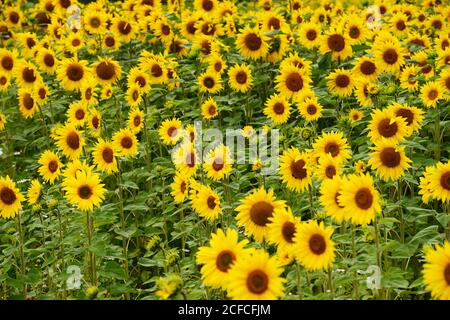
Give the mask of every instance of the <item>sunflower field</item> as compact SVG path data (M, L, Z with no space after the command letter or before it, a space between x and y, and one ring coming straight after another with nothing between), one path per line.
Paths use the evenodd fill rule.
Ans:
M19 1L1 0L0 5L0 299L33 299L214 300L224 299L347 300L409 300L450 299L450 3L445 0L247 0L135 0L113 1L51 0Z

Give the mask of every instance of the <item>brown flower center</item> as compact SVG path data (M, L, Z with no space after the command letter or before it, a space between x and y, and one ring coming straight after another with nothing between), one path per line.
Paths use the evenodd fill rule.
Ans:
M133 145L133 142L131 138L127 136L121 139L121 146L126 149L130 149Z
M309 115L315 115L317 112L317 107L313 104L311 104L307 106L306 110Z
M352 39L356 39L360 36L360 32L361 33L359 28L355 26L352 26L349 31L349 34Z
M271 204L264 201L259 201L259 202L254 203L250 210L250 217L253 223L254 223L259 226L265 227L269 222L269 218L273 217L273 212L274 208Z
M380 134L381 135L386 138L389 138L395 135L398 131L398 126L396 122L390 124L390 119L386 118L386 119L381 120L378 125L378 130Z
M373 196L371 192L368 188L364 187L362 188L361 188L355 193L355 197L354 198L357 206L361 209L365 210L370 209L373 203Z
M202 3L202 8L206 11L211 11L213 9L214 5L214 3L210 0L203 0Z
M247 76L246 72L242 71L239 71L236 75L236 82L242 85L243 83L244 85L247 81Z
M93 127L96 129L99 127L99 118L96 116L94 116L91 121Z
M191 152L185 157L186 165L189 167L193 168L195 165L195 154L192 152Z
M398 54L395 49L387 49L383 54L383 59L387 64L391 64L391 65L396 63L398 59Z
M296 230L295 225L294 223L290 221L286 221L283 225L282 228L281 233L282 231L282 235L286 242L291 243L295 242L293 240Z
M81 43L82 42L78 39L73 39L72 41L72 45L75 47L79 46Z
M389 147L387 147L382 150L380 154L380 159L384 166L388 167L389 168L394 168L398 166L400 164L401 160L401 156L399 152L395 151L395 148Z
M224 160L221 158L215 158L212 164L212 166L215 171L219 171L223 169L224 167Z
M427 97L431 100L435 100L438 96L438 91L434 89L433 89L429 91L427 96L429 96Z
M214 87L215 83L214 79L210 77L206 77L203 82L204 86L209 89L212 89Z
M105 39L105 43L107 47L113 47L115 45L115 41L114 37L110 36L106 36Z
M163 26L162 24L161 30L162 34L166 36L168 36L170 34L171 30L169 26L165 24Z
M444 270L444 278L448 286L450 286L450 264L449 262Z
M223 272L227 272L231 267L231 264L236 260L236 256L233 252L228 250L225 250L220 252L217 256L216 261L216 265L217 269Z
M209 196L207 200L207 204L208 206L212 211L216 206L216 198L213 196Z
M32 38L27 38L26 41L26 43L29 49L31 49L36 45L36 41Z
M360 69L361 73L362 73L365 75L371 75L376 71L376 67L374 63L370 61L365 61L361 64Z
M67 9L71 4L71 0L60 0L59 2L61 6L65 9Z
M51 160L48 164L48 170L52 173L56 172L58 168L58 162L55 160Z
M343 50L345 47L345 40L341 35L337 34L332 34L334 35L329 36L327 40L328 47L333 51L339 52Z
M80 198L85 199L89 199L93 194L91 187L88 185L83 185L78 188L78 194Z
M114 159L114 157L113 150L109 147L105 147L102 152L102 156L103 160L107 163L112 163Z
M450 92L450 76L448 76L445 81L445 86Z
M283 114L285 109L284 104L280 102L278 102L274 104L273 109L274 112L279 115Z
M24 107L28 110L31 110L34 106L34 100L31 95L32 94L26 93L25 92L22 99Z
M402 20L398 21L396 24L396 28L401 31L403 31L406 27L406 25L404 21Z
M3 187L0 191L0 198L3 203L7 205L12 205L16 200L16 195L14 191L8 187Z
M78 120L80 120L84 119L85 115L85 113L83 109L80 109L76 110L75 114L75 118Z
M79 135L75 132L71 132L67 135L66 140L66 142L69 147L74 150L77 150L80 146L80 142Z
M170 127L167 131L168 136L172 138L176 136L178 131L177 128L173 127Z
M306 164L304 160L302 159L292 162L290 167L292 176L297 179L303 179L307 177L307 171L305 167Z
M94 27L92 28L96 28L100 27L101 23L100 19L98 17L94 17L92 18L91 18L89 22L90 26Z
M335 80L336 85L341 88L346 88L350 83L350 79L347 75L341 74L337 76Z
M37 78L36 77L35 72L34 70L27 67L25 67L22 72L22 77L25 82L29 83L33 83L35 82Z
M252 51L256 51L260 49L262 45L262 41L260 37L254 33L249 33L251 34L246 35L244 41L245 44L248 49Z
M3 86L7 83L7 78L5 76L1 76L0 79L0 85Z
M281 23L279 19L275 17L272 17L268 22L268 24L269 30L273 28L273 29L278 30L280 29L281 25Z
M14 23L12 24L17 24L19 20L20 17L18 13L16 12L10 12L9 17L10 22Z
M125 21L120 21L118 24L118 29L120 33L124 35L128 35L131 31L131 25Z
M66 73L67 77L72 81L79 81L83 78L84 72L84 71L81 65L76 64L72 64L67 68Z
M303 87L303 80L300 74L293 72L294 73L290 73L286 78L286 86L289 90L293 92L297 92L301 90Z
M96 68L96 73L99 78L103 80L110 80L114 78L116 74L115 66L111 63L108 63L107 61L103 61L97 65Z
M214 64L214 68L216 72L220 72L222 69L222 63L219 61L218 61Z
M309 247L312 252L317 255L320 255L324 253L326 249L326 242L323 236L319 234L315 234L311 236L309 240Z
M141 123L141 117L138 115L136 115L133 120L133 123L135 127L138 127Z
M306 38L310 41L314 41L317 37L317 32L314 30L308 30L306 34Z
M40 98L41 99L45 99L47 95L47 92L45 88L40 88L38 91L38 95Z
M330 165L328 166L327 166L325 170L325 174L327 178L332 179L336 174L337 173L336 170L335 166L331 165Z
M196 22L197 21L192 21L188 23L187 22L186 28L187 32L192 35L194 35L197 29L195 26Z
M1 64L4 69L8 71L12 70L14 65L14 60L9 56L4 56L1 61Z
M216 107L214 105L210 105L208 109L209 116L210 115L212 116L216 114Z
M46 66L51 67L53 67L55 63L55 59L54 59L53 55L52 55L48 53L44 56L43 61L44 62Z
M396 116L399 116L404 118L408 126L412 124L414 119L414 115L412 111L408 109L404 108L401 108L396 111Z
M333 156L331 157L336 157L339 153L340 152L340 148L339 145L334 142L330 142L326 144L324 148L325 153L329 153Z
M264 271L260 270L256 269L258 270L253 270L247 277L247 282L246 280L247 288L250 292L251 292L255 294L261 294L265 292L268 288L269 284L269 279L267 275Z
M432 22L432 26L436 29L440 30L442 27L442 21L438 20L435 20Z
M345 207L341 205L338 200L339 196L341 195L339 191L338 190L335 194L334 199L335 203L338 207L342 209L343 208Z
M442 175L440 179L440 183L443 188L447 190L450 190L450 171L448 171L443 174Z
M181 193L182 193L184 194L186 190L187 186L185 181L182 181L180 185L180 189Z

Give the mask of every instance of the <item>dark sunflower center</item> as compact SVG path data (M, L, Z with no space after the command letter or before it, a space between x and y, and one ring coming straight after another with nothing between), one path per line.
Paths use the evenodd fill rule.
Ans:
M127 136L121 139L121 146L126 149L130 149L133 145L133 142L131 138Z
M346 75L342 74L337 76L335 82L338 87L342 88L346 88L350 83L350 78Z
M408 126L412 124L414 119L414 115L412 111L408 109L404 108L401 108L396 111L396 116L399 116L404 118Z
M398 54L395 49L387 49L383 54L383 59L387 64L391 64L391 65L396 63L398 59Z
M83 68L79 65L77 64L73 64L68 67L66 73L67 77L72 81L79 81L83 78L84 72Z
M445 87L448 88L446 89L450 91L450 76L446 78L445 83Z
M444 278L448 286L450 286L450 264L449 262L444 270Z
M136 84L137 82L138 84L141 88L145 86L147 82L146 81L144 77L142 76L137 76L135 80Z
M438 20L435 20L432 22L432 26L436 29L440 30L442 27L442 21Z
M440 179L440 183L443 188L447 190L450 190L450 171L448 171L443 174L442 175Z
M224 160L221 158L215 158L212 164L212 166L215 171L219 171L223 169L224 167Z
M59 2L61 6L65 9L66 9L71 5L71 1L69 0L60 0Z
M250 210L250 217L253 223L257 224L256 225L264 227L265 226L269 223L269 217L270 219L273 215L273 211L274 207L271 204L264 201L261 201L254 203Z
M363 73L365 75L371 75L375 72L376 68L374 63L370 61L365 61L361 64L360 69L362 74Z
M115 44L115 39L111 36L106 36L105 41L106 46L109 47L113 47Z
M201 51L204 55L209 55L211 52L211 43L207 40L206 40L202 42L201 45L202 48Z
M248 49L252 51L256 51L260 49L262 45L262 41L260 37L254 33L249 33L251 34L246 35L244 41L245 44Z
M334 35L329 36L327 40L328 47L333 51L339 52L343 50L345 47L345 40L341 35L337 34L332 34Z
M401 31L403 31L406 27L406 25L404 21L402 20L398 21L396 24L396 28Z
M26 43L29 49L33 48L36 44L36 41L32 38L27 38L26 41Z
M292 222L288 221L284 223L282 227L282 235L286 242L291 243L295 242L293 240L296 231L295 224Z
M325 174L327 178L332 179L336 174L336 170L335 166L331 165L327 166L325 170Z
M399 152L395 151L395 148L389 147L387 147L382 150L380 154L380 159L384 166L391 168L395 168L396 167L400 164L401 160L401 156Z
M209 196L207 200L207 205L209 208L209 209L213 210L216 206L216 198L213 196Z
M307 171L305 167L306 164L304 160L302 159L292 162L290 167L292 176L297 179L303 179L307 177Z
M210 0L203 0L202 3L202 7L205 11L209 11L213 9L214 5L214 3Z
M173 127L170 127L167 131L168 136L172 138L176 136L178 131L177 128Z
M14 63L13 59L9 56L4 56L1 61L1 64L4 69L8 71L12 70L14 65Z
M133 122L134 126L138 127L141 123L141 117L138 115L136 115L133 120Z
M214 105L210 105L208 109L209 116L210 115L215 115L216 113L216 107Z
M11 12L9 15L9 19L13 24L17 24L19 20L20 17L18 13L16 12Z
M283 114L285 109L284 104L280 102L278 102L274 104L273 109L274 112L279 115Z
M206 77L203 82L203 83L206 88L210 89L214 87L215 83L214 79L210 77Z
M325 153L329 153L333 156L331 157L335 157L339 154L340 150L339 145L333 142L330 142L326 144L324 149Z
M316 39L317 38L317 34L316 30L308 30L306 34L306 38L310 41L312 41Z
M186 28L187 32L192 35L194 35L197 29L195 26L196 21L192 21L188 23L187 22Z
M309 115L315 115L317 111L317 107L313 104L311 104L307 106L306 110Z
M91 187L88 185L83 185L78 188L78 194L80 198L85 199L89 199L93 194Z
M73 39L72 41L72 45L75 47L79 46L81 43L82 42L78 39Z
M94 17L90 19L90 25L94 28L98 28L101 24L101 22L99 18L98 17Z
M7 187L3 187L0 191L0 198L3 203L7 205L12 205L16 200L16 195L14 191L11 188Z
M326 242L323 236L319 234L315 234L311 236L309 240L309 247L312 252L317 255L323 254L325 252L326 248Z
M185 181L183 181L182 183L181 181L180 188L181 193L182 193L184 194L186 190L187 186Z
M352 39L357 39L360 35L361 32L360 31L358 27L354 26L352 26L349 31L349 34Z
M185 159L187 166L192 168L193 167L195 166L195 154L192 152L190 152L186 157Z
M222 63L219 61L214 64L214 68L216 72L220 72L222 69Z
M137 90L134 90L132 94L132 97L133 101L137 101L139 97L139 94Z
M300 74L293 72L294 73L290 73L286 78L286 86L289 90L293 92L297 92L301 90L303 87L303 80Z
M32 94L26 93L25 93L22 100L25 108L28 110L31 110L33 108L34 104L34 100L31 95Z
M67 135L66 140L66 142L69 147L74 150L77 150L80 146L80 140L78 134L75 132L71 132Z
M95 129L97 129L99 126L99 120L97 116L94 116L91 121L92 124Z
M105 61L99 63L96 68L96 72L98 77L103 80L109 80L113 79L116 73L116 71L114 65Z
M53 55L49 54L46 54L43 59L44 62L46 66L51 67L53 67L55 63L55 61Z
M427 74L431 72L432 70L432 66L428 64L424 66L421 69L421 71L425 74Z
M228 250L225 250L220 252L217 256L216 261L216 265L217 269L223 272L227 272L231 267L231 264L236 260L236 256L233 252Z
M441 49L444 50L450 45L449 41L446 39L444 39L441 43Z
M45 99L47 95L47 91L43 88L42 88L38 90L38 95L40 98L41 99Z
M7 83L7 78L5 76L1 76L0 79L0 85L3 86Z
M109 147L105 147L102 152L102 156L103 160L107 163L112 163L114 158L114 154L112 149Z
M236 82L242 85L243 83L244 85L247 81L247 76L246 72L242 71L239 71L236 75Z
M201 29L202 33L206 35L214 35L216 28L214 24L206 23L204 23Z
M300 3L296 2L294 3L292 8L294 9L292 10L296 10L300 9Z
M22 72L22 77L26 83L31 83L35 82L37 78L36 77L34 70L27 67L25 67Z
M131 29L132 29L130 24L124 21L120 21L118 24L118 29L120 33L124 35L128 35L131 31Z
M427 97L431 100L435 100L436 99L438 95L438 91L434 89L433 89L429 91L427 96L429 96Z
M169 26L164 24L161 28L161 32L166 36L170 34L171 30Z
M279 18L273 17L268 21L268 25L269 29L274 28L272 29L279 30L281 26L281 25Z
M255 294L261 294L265 292L268 288L269 284L269 279L267 275L264 271L260 270L253 270L252 273L251 271L247 277L246 285L247 283L247 289L251 292Z
M75 113L75 117L77 120L81 120L84 119L85 115L85 114L84 110L80 109L79 109L78 110L77 109Z
M355 200L356 205L361 209L366 210L370 208L372 206L373 202L373 196L370 190L369 189L364 187L365 188L360 188L356 193L354 198Z
M378 125L378 130L380 134L381 135L386 138L392 137L393 136L397 133L398 129L398 126L396 122L390 124L390 119L387 118L380 121Z

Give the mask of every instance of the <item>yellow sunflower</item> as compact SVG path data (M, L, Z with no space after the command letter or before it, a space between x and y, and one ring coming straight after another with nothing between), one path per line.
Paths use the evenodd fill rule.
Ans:
M55 133L56 135L56 143L61 152L72 160L79 158L84 146L85 140L82 135L83 131L78 131L74 125L67 122L63 127L57 128Z
M304 191L312 182L311 178L312 174L311 170L309 167L309 159L308 154L304 152L300 152L298 148L293 147L287 150L281 155L280 160L280 167L279 172L281 176L282 181L287 185L288 189L298 192Z
M28 203L31 205L36 204L42 194L42 187L38 179L33 179L35 180L32 180L27 192Z
M411 161L405 154L404 147L396 145L396 144L385 140L381 140L371 149L375 150L370 154L370 157L368 163L372 168L376 170L378 175L384 180L386 181L390 179L395 181L405 174L405 170L409 169Z
M308 49L311 49L319 45L320 43L321 28L316 23L310 22L306 22L308 23L304 23L300 26L299 33L300 43L305 47Z
M193 210L198 213L198 215L210 221L216 220L222 212L219 195L209 186L202 185L197 191L197 193L191 197L192 205Z
M135 134L139 133L142 129L144 125L144 115L143 111L138 108L134 108L130 110L128 117L128 126Z
M138 151L138 141L135 135L132 130L128 128L123 128L125 129L121 129L113 135L112 142L118 155L126 157L132 157L136 155Z
M217 93L218 92L222 89L222 84L221 80L220 75L214 72L205 72L198 77L199 88L201 92Z
M0 48L0 72L1 70L3 74L9 75L11 77L13 75L14 69L17 65L19 63L18 58L18 54L16 50L10 51L4 48Z
M182 136L182 122L175 118L171 118L173 119L167 119L162 122L159 128L159 135L164 144L169 145L175 145Z
M187 198L189 191L189 179L183 175L181 173L177 172L171 185L171 190L172 188L171 194L174 198L175 203L182 203Z
M88 117L88 111L86 106L84 102L82 101L76 101L70 105L68 110L67 111L68 121L76 127L82 127L85 123Z
M327 84L328 90L331 94L335 94L339 96L346 97L351 95L355 84L355 80L353 75L351 71L340 68L341 69L337 69L328 75L327 80Z
M9 176L4 177L0 177L0 216L6 219L15 217L19 212L22 208L21 202L25 199L18 188L16 188L15 182L12 181Z
M232 89L236 91L244 92L248 91L252 84L253 80L249 66L244 64L237 64L230 68L228 72L229 80L229 84Z
M92 66L93 72L95 76L98 83L105 85L112 85L119 80L121 76L122 70L118 62L108 58L104 59L101 59Z
M381 71L392 73L394 74L399 71L404 63L404 50L401 45L398 41L392 41L388 40L382 42L374 48L374 55L377 67L378 65Z
M315 168L314 170L314 174L319 180L332 179L337 175L339 176L341 174L342 170L342 164L338 159L333 157L330 153L322 155L321 155L318 160L318 164Z
M425 249L425 261L423 273L424 282L427 290L431 291L431 295L435 298L443 300L450 300L450 241L445 241L443 246L436 245L434 248L430 246Z
M116 157L117 153L112 142L106 141L101 138L99 138L92 152L93 160L94 164L97 166L98 170L105 172L110 174L114 172L118 172L117 162Z
M53 183L60 176L63 165L60 160L57 154L49 150L45 150L41 155L38 161L39 164L41 165L38 170L39 173L46 182Z
M218 116L218 106L216 102L213 97L210 97L209 99L202 103L201 108L201 113L202 117L209 120L210 119L212 119Z
M269 37L263 35L262 31L257 28L252 28L247 26L237 35L236 44L239 52L242 56L250 58L256 60L264 57L267 55L269 47L267 42Z
M351 121L349 122L355 123L361 120L362 119L364 115L362 111L356 109L352 109L349 111L348 118Z
M332 131L330 132L324 132L320 137L316 139L313 145L314 152L320 157L326 154L331 154L331 156L340 162L343 162L347 160L351 157L350 150L347 140L341 132Z
M32 92L30 92L26 89L21 88L18 90L19 110L23 117L27 119L33 117L35 113L39 110L39 107L34 96Z
M17 67L15 67L15 77L17 82L21 88L31 91L33 90L35 85L42 82L42 78L37 69L32 63L21 60L17 62Z
M57 69L57 78L65 89L70 91L79 90L86 81L91 81L91 71L87 65L87 61L83 60L79 60L75 58L69 58L61 61Z
M104 199L106 190L101 182L99 175L91 171L78 171L75 175L75 177L69 177L65 178L65 183L63 188L66 193L65 196L71 204L75 205L82 211L92 211L95 207L99 207Z
M260 242L267 238L269 229L268 225L275 211L278 210L283 209L285 205L285 201L281 200L276 200L273 190L266 191L262 186L260 189L254 190L242 200L240 205L235 209L238 213L236 217L239 226L243 227L247 233L255 238L255 240Z
M304 92L310 88L310 84L311 80L305 69L301 69L293 66L289 66L284 69L280 70L282 72L276 77L275 82L277 83L275 88L280 94L289 97L296 98L300 96Z
M297 105L299 111L303 118L308 121L313 122L311 121L316 121L321 117L323 108L316 97L312 97L314 98L307 98L302 102L298 102Z
M173 160L176 168L180 173L187 177L191 177L195 175L198 168L200 160L199 159L196 150L191 142L187 141L180 145L176 151L175 150L174 160Z
M231 153L228 147L222 144L220 144L209 152L205 157L203 165L203 169L207 177L213 180L217 181L222 179L226 177L231 173L232 167L232 162Z
M322 36L320 48L320 52L323 54L330 52L333 60L339 60L337 59L343 60L351 56L353 54L349 39L346 34L339 32L334 28L330 28L325 35Z
M265 102L265 107L262 112L268 117L276 124L281 124L286 123L290 115L290 106L288 101L285 96L278 94L274 94Z
M363 56L363 57L359 58L355 64L355 65L352 70L352 72L354 75L364 79L372 81L377 79L379 71L376 64L374 59L372 58L367 57Z
M436 167L436 168L430 176L429 179L429 189L432 190L432 194L433 198L438 199L444 202L450 202L450 162L444 163L439 162Z
M277 245L277 251L292 251L294 247L294 238L298 229L300 225L300 218L294 216L290 207L286 209L276 210L270 220L271 221L268 225L269 229L267 238L270 243Z
M445 91L441 86L439 82L435 81L430 81L421 87L420 99L421 97L422 102L426 107L430 107L435 108L437 105L438 100L439 100L443 98L443 94Z
M424 111L421 109L413 106L409 106L405 104L393 103L388 107L388 110L392 111L395 116L404 118L406 122L407 127L411 130L417 132L421 128L424 117Z
M369 132L368 136L373 143L383 138L391 142L396 143L400 142L412 133L408 129L405 119L402 117L395 116L391 110L385 109L381 110L376 108L371 115L372 119L368 126Z
M338 223L341 223L348 218L343 206L339 203L338 198L340 196L340 192L342 184L342 178L337 175L330 179L325 179L322 183L320 189L321 195L319 199L321 204L323 207L326 215L329 216Z

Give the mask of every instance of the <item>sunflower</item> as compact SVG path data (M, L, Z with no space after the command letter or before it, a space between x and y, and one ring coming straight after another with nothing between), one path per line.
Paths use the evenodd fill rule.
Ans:
M421 87L421 91L420 95L422 102L426 107L430 107L435 108L437 104L438 100L439 100L443 98L443 94L445 91L442 87L439 82L435 81L429 81Z
M331 179L335 177L336 175L340 176L342 169L342 165L337 159L332 157L332 155L328 153L329 154L321 155L318 160L318 164L314 171L315 176L320 180Z
M286 123L290 115L290 106L288 101L285 96L278 94L274 94L265 102L265 107L263 111L265 115L271 119L275 124L281 124Z
M333 60L343 60L353 55L352 48L349 39L346 34L339 32L335 29L331 27L326 34L322 36L320 46L320 52L323 54L330 52Z
M82 152L85 141L82 135L82 131L78 131L74 125L67 122L63 127L57 128L55 133L56 135L56 144L63 154L73 160L78 158Z
M100 206L104 198L106 190L101 182L99 175L90 171L78 171L75 175L75 177L69 177L65 179L65 184L63 188L66 193L65 195L69 202L77 206L82 211L92 211L96 207Z
M126 129L121 129L113 135L112 142L118 155L126 157L132 157L136 155L138 151L138 141L135 135L131 129L125 128Z
M19 61L17 57L18 55L17 51L13 50L14 51L10 51L4 48L0 48L0 71L4 74L9 76L10 77L13 75L14 69L17 65Z
M21 88L26 89L31 91L37 83L42 83L42 78L36 68L32 63L21 60L21 61L17 63L17 67L15 67L15 76L16 80Z
M345 161L351 157L349 147L347 140L341 132L332 131L330 132L325 132L318 138L317 138L313 144L313 148L316 154L320 157L325 154L329 154L339 162Z
M231 299L246 300L273 300L282 296L284 290L283 285L286 280L281 277L283 270L276 257L270 257L268 253L262 249L258 249L239 258L228 272L227 282L226 286L228 295Z
M19 212L22 208L21 202L24 201L24 197L16 187L15 183L11 180L9 176L4 177L0 177L0 216L6 219L15 217Z
M142 101L142 91L138 83L134 83L130 85L129 86L126 92L126 100L128 104L131 108L138 108Z
M446 66L450 65L450 47L447 47L446 49L438 53L437 62L437 66L438 68L442 68Z
M401 87L410 91L413 91L419 88L419 83L418 79L417 79L420 73L419 69L417 66L413 65L406 65L402 70L400 76L400 85Z
M323 108L316 97L312 97L314 98L307 98L302 102L298 102L297 105L299 111L303 118L308 121L313 122L311 121L316 121L321 117Z
M378 191L375 189L373 179L369 174L363 175L352 174L343 180L338 201L340 205L344 207L345 214L349 220L351 218L352 223L362 225L371 223L374 220L377 213L381 212L380 200Z
M33 95L36 100L37 104L41 106L45 104L47 101L50 93L49 92L48 87L44 84L46 83L39 83L34 87L34 91Z
M7 124L7 119L5 115L1 112L0 113L0 132L4 130L5 128L6 122Z
M111 33L107 34L104 34L104 35L102 39L102 48L110 51L114 51L118 49L120 45L120 42L117 40L115 35Z
M177 172L171 185L171 190L172 188L171 194L174 198L175 203L182 203L187 198L189 191L189 179L185 177L185 176L178 172Z
M88 115L88 111L86 106L84 102L82 101L76 101L70 105L68 111L67 110L68 121L76 127L82 127L85 123L87 119Z
M98 136L101 130L101 123L102 119L101 115L98 111L98 110L94 108L90 108L89 111L88 117L88 121L87 122L89 127L93 130L91 135L95 137Z
M294 247L294 253L299 262L308 270L312 271L321 270L331 267L335 259L335 245L331 238L333 231L333 227L325 227L323 223L318 224L316 220L310 220L307 222L302 222L298 228L298 230L294 239L295 246Z
M380 70L385 72L394 73L394 74L399 71L404 63L404 51L399 42L387 40L388 41L384 41L374 48L374 54L376 65L380 67Z
M351 95L355 84L354 76L350 70L345 70L341 68L334 71L327 76L327 85L329 93L335 94L342 97L346 97Z
M23 117L27 119L33 117L35 113L39 110L39 107L36 102L34 95L27 90L22 88L18 90L19 110L23 116Z
M269 11L262 14L261 20L261 30L264 32L268 32L276 30L279 30L285 32L289 31L289 27L286 22L284 17L281 14L274 12Z
M39 164L41 165L38 170L39 173L46 182L53 183L60 176L63 165L60 160L58 156L53 152L49 150L45 150L41 155L38 161Z
M186 177L191 177L195 175L199 165L199 159L196 151L192 143L188 141L180 145L176 151L174 157L173 161L177 170Z
M29 188L27 192L28 203L31 205L36 204L38 201L42 193L42 187L38 179L33 179L35 180L32 180Z
M199 248L196 257L196 262L201 265L202 281L204 285L216 288L226 288L229 271L237 260L248 253L249 250L245 248L249 240L238 241L238 233L232 229L228 229L226 233L221 229L218 229L216 233L211 233L211 239L209 242L209 246L203 246Z
M276 245L277 245L277 251L291 251L294 247L294 238L300 224L300 218L294 217L291 209L289 208L275 211L272 218L269 220L271 221L268 225L269 230L268 233L268 241Z
M175 118L171 118L173 119L167 119L162 122L159 128L159 135L164 144L169 145L175 145L182 136L182 122Z
M4 90L8 89L11 84L11 80L10 76L3 74L0 71L0 91L6 91Z
M280 200L276 200L273 190L266 191L262 188L255 190L241 201L241 204L235 209L238 213L236 217L239 226L243 226L248 234L253 236L256 241L262 241L267 238L268 232L269 231L268 224L270 223L270 219L276 210L284 209L285 201Z
M407 127L411 130L417 132L421 128L424 117L424 111L421 109L413 106L409 106L405 104L394 103L388 106L388 110L393 112L396 117L403 117L406 122Z
M199 214L202 217L210 221L216 220L222 212L219 195L213 190L212 190L210 186L202 186L197 190L197 193L191 197L192 205L193 210Z
M368 35L368 31L365 22L359 16L355 15L350 15L346 18L345 23L345 28L344 28L346 36L347 36L350 44L358 44L363 42L367 39Z
M342 184L342 178L336 174L332 179L325 179L322 183L320 189L321 196L319 197L320 202L324 209L326 215L329 216L339 224L346 220L347 216L343 206L338 202L338 197L340 196L340 192Z
M128 74L128 85L130 88L133 84L137 84L142 92L148 93L151 88L150 83L150 77L138 67L133 67Z
M23 16L19 7L6 6L4 13L6 20L7 25L12 28L19 27L20 27L23 19ZM2 10L3 11L4 7Z
M404 147L399 146L394 143L383 140L381 140L371 149L375 150L370 154L370 157L368 163L372 168L376 170L378 175L384 180L386 181L390 179L393 180L397 180L406 173L404 171L411 167L411 160L406 156L404 151Z
M216 102L213 97L210 97L209 99L202 103L201 108L201 113L202 117L209 120L210 119L212 119L218 116L218 106Z
M57 69L57 78L65 89L70 91L79 90L86 81L91 80L91 71L87 66L87 62L84 60L79 60L75 58L69 58L61 61Z
M299 31L300 43L305 47L308 49L312 49L320 44L320 40L321 30L319 26L316 23L310 22L301 25Z
M389 25L391 29L393 34L399 35L408 34L410 24L408 20L408 16L401 12L396 13L390 17Z
M312 173L309 167L309 159L308 154L304 152L300 152L298 148L293 147L287 150L281 155L280 160L280 167L279 172L281 176L282 181L287 185L288 189L293 190L297 192L301 192L305 190L312 182L311 177Z
M355 109L351 109L348 114L348 120L349 118L350 122L355 123L359 121L363 118L364 115L362 111Z
M119 80L122 72L122 70L118 62L108 58L102 59L94 64L92 67L96 78L99 83L105 85L112 85Z
M371 58L363 56L363 57L359 58L356 63L352 70L352 72L355 76L372 81L376 80L378 76L378 71L377 66L373 58Z
M70 33L64 40L65 47L67 51L73 54L76 54L80 48L84 47L85 44L83 39L80 33Z
M166 67L162 64L162 62L155 58L153 59L149 59L142 65L145 69L149 70L150 82L153 84L162 84L168 81L168 71Z
M436 167L436 168L432 173L429 178L429 189L432 190L432 197L438 199L444 202L450 202L450 162L444 163L439 162Z
M216 181L220 180L226 177L231 173L232 167L232 162L231 153L228 147L222 144L220 144L209 152L206 156L204 160L203 169L207 176L209 178Z
M425 250L425 261L423 273L424 282L427 290L431 291L431 295L435 298L443 300L450 300L450 241L445 241L443 246L436 245L435 247L427 247Z
M116 157L117 153L114 146L111 142L103 140L104 139L99 138L92 152L93 160L94 163L100 171L110 174L114 172L118 172L117 162Z
M249 66L244 64L237 64L230 68L228 72L229 80L229 84L232 89L236 91L244 92L244 93L248 91L251 86L253 82L253 78Z
M301 94L309 89L311 80L309 76L304 69L292 66L289 66L284 69L282 69L280 74L276 77L275 82L277 83L275 89L281 94L287 97L298 98Z
M110 30L111 30L116 38L122 42L127 43L125 42L130 42L130 40L134 38L135 34L138 30L138 29L135 23L130 19L128 19L124 17L116 17L112 19L111 24Z
M369 124L367 128L369 129L369 137L373 143L383 138L389 140L390 142L397 143L405 139L411 133L408 129L405 119L402 117L395 116L392 110L385 109L381 110L376 108L371 115L372 119Z
M443 69L440 75L439 82L442 88L445 89L446 93L449 94L450 94L450 68Z
M83 16L83 26L86 31L91 34L102 34L102 35L107 31L108 25L108 15L103 12L104 11L90 10L84 10L85 14Z
M87 105L96 105L98 101L97 99L96 86L97 85L96 81L86 81L82 86L80 90L81 96L81 100Z
M240 54L245 57L250 58L256 60L264 57L267 55L269 48L268 42L268 37L263 35L262 31L257 28L253 28L246 26L237 37L236 44Z
M213 53L210 55L205 59L208 64L208 71L213 72L215 72L221 74L225 71L227 67L226 62L218 53Z
M283 69L289 66L293 66L298 68L300 69L304 69L307 74L311 74L311 62L308 60L299 56L297 52L291 52L289 56L284 59L283 60L280 64L280 69Z
M202 74L201 74L198 79L199 87L201 92L217 93L218 92L222 89L222 85L220 75L216 73L210 72L206 72Z

